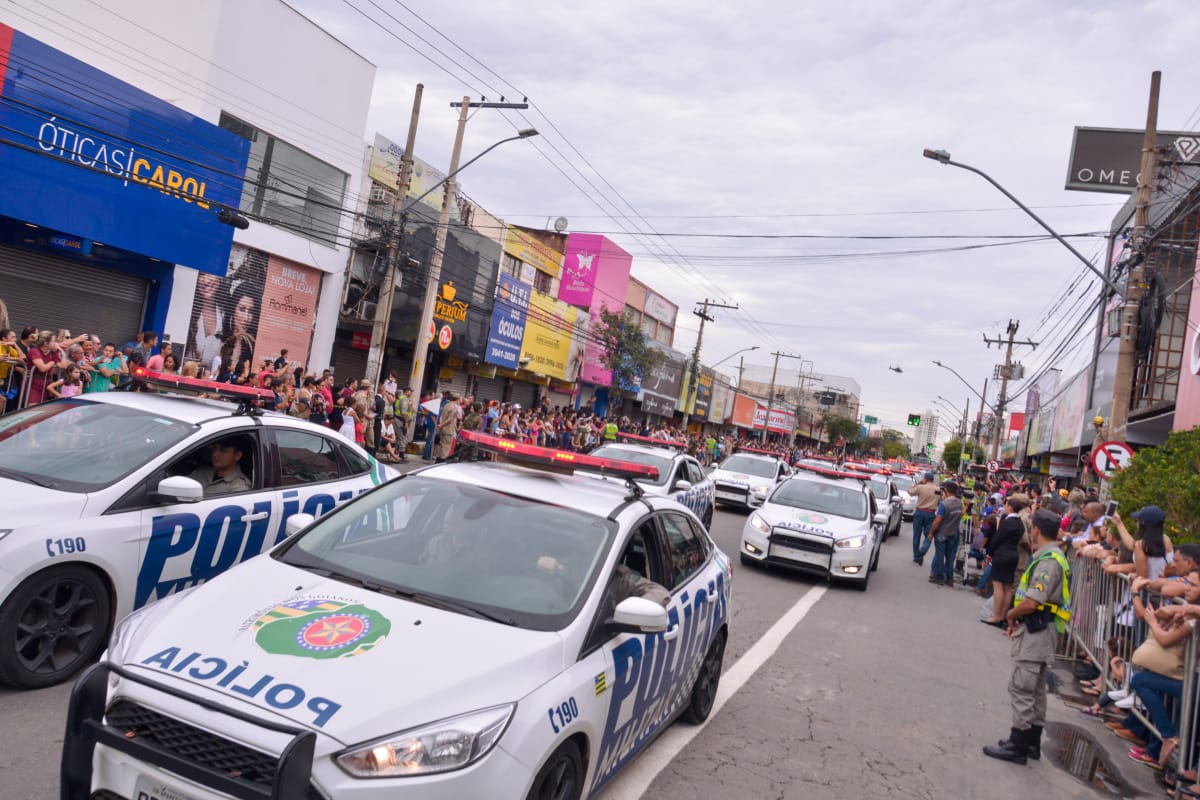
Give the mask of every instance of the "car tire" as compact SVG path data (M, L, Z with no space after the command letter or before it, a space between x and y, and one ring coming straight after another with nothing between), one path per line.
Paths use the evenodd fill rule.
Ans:
M64 681L95 658L105 647L110 622L111 598L104 582L92 569L79 565L67 565L42 571L23 580L0 608L0 682L21 689L44 688Z
M582 758L577 744L573 740L568 740L558 747L547 760L534 778L527 800L577 800L582 796L584 778Z
M707 719L714 706L721 675L726 636L723 630L718 632L705 655L691 693L688 704L682 715L682 720L690 724L701 724Z
M878 568L881 551L877 548L871 563L869 571L873 572L877 570Z

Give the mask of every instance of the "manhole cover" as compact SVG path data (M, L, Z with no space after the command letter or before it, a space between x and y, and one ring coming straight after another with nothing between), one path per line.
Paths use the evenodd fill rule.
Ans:
M1067 772L1080 781L1102 794L1115 797L1130 798L1140 796L1140 792L1122 778L1103 748L1093 736L1078 726L1063 723L1049 722L1045 727L1045 736L1043 740L1043 754L1051 764Z

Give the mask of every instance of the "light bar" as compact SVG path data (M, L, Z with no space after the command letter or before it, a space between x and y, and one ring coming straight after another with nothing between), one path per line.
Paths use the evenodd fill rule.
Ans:
M872 474L887 475L891 475L892 471L888 468L856 463L847 463L843 466L848 469Z
M638 443L646 444L650 446L678 448L681 449L685 448L687 444L670 440L644 436L622 432L618 432L616 437L620 440Z
M460 441L513 462L536 468L548 468L566 471L580 469L597 472L605 475L626 478L644 478L657 481L660 471L654 466L537 446L474 431L460 430L457 437Z
M274 400L274 393L269 390L171 374L157 372L137 365L130 374L132 379L156 388L171 390L193 394L206 394L234 400Z
M862 472L847 472L813 466L805 464L797 464L797 468L827 477L838 478L850 478L865 481L870 480L870 475Z
M776 458L783 458L781 453L760 448L746 447L738 447L734 452L745 453L749 453L770 456Z

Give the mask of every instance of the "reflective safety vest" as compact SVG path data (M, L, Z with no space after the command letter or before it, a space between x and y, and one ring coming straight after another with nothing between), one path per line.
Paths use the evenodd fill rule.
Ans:
M1059 549L1051 548L1048 552L1038 557L1031 562L1022 576L1014 595L1014 607L1020 604L1026 595L1030 578L1034 573L1036 565L1043 560L1050 558L1056 561L1062 570L1061 590L1063 602L1061 606L1050 603L1039 604L1038 611L1048 609L1054 614L1055 630L1059 633L1065 632L1067 623L1071 620L1071 605L1069 585L1069 565L1065 557Z
M616 439L618 431L618 427L614 422L610 422L605 425L604 438L606 440L613 441Z

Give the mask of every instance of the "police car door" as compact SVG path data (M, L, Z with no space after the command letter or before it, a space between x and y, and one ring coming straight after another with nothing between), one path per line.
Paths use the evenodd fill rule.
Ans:
M282 511L271 527L269 546L286 538L286 521L292 514L307 513L318 518L373 486L370 478L372 465L353 449L338 441L338 437L320 432L277 427L263 433L268 442L268 451L275 456Z
M157 498L153 492L159 480L168 475L190 475L196 468L207 466L212 443L232 435L228 431L210 438L168 463L165 469L154 471L147 482L146 506L141 510L141 527L145 535L133 604L135 608L212 578L248 557L259 554L270 542L271 521L280 517L277 492L264 484L264 457L257 430L241 430L236 434L252 444L251 453L244 453L240 463L253 488L248 491L209 496L197 502L179 502Z

